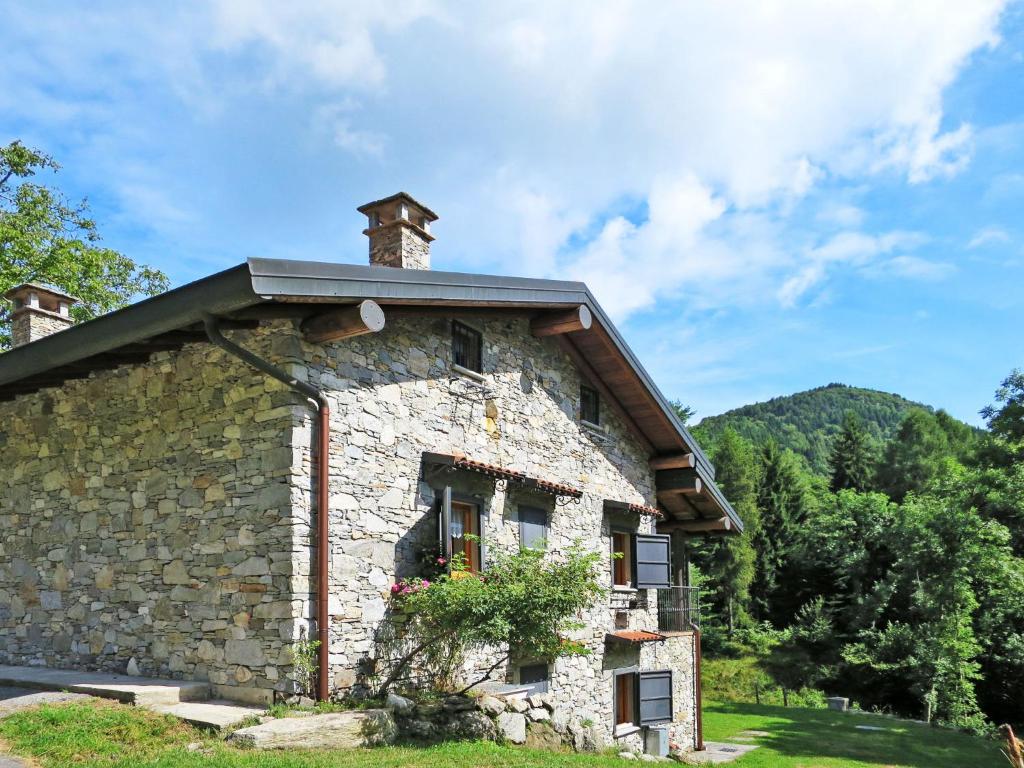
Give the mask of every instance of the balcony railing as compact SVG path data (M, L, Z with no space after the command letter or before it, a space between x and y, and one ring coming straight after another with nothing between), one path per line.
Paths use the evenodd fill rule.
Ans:
M691 631L695 625L699 627L699 591L697 587L671 587L657 591L657 599L659 630L663 631L676 632Z

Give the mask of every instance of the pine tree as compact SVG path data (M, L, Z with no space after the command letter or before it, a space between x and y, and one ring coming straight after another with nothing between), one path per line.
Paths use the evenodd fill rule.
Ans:
M829 460L830 489L834 492L850 489L862 492L870 489L873 472L873 459L870 439L859 418L851 411L847 411L844 416L840 434L835 438Z
M793 454L788 451L782 452L774 441L768 441L763 448L761 456L762 468L756 502L760 513L760 524L753 537L755 553L755 573L751 588L751 605L754 616L759 620L770 620L778 626L784 626L792 617L783 615L776 600L778 593L786 588L781 577L798 528L806 516L807 508L803 479Z
M754 574L754 559L753 539L759 527L759 515L756 501L759 468L754 448L733 430L728 428L718 438L713 455L716 468L716 481L744 523L744 533L740 536L732 536L704 539L694 550L691 559L705 577L712 615L721 621L730 637L737 626L748 622L749 590Z

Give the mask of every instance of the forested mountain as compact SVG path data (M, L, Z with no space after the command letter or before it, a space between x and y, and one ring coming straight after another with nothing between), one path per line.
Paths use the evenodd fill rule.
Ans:
M772 437L783 449L789 449L805 458L813 471L823 475L828 473L828 460L833 442L840 430L845 414L850 411L858 418L870 441L880 447L894 435L906 413L915 407L930 411L930 407L906 399L898 395L835 383L825 386L741 407L720 415L704 418L697 427L698 437L703 436L713 445L725 428L730 427L741 436L760 446Z

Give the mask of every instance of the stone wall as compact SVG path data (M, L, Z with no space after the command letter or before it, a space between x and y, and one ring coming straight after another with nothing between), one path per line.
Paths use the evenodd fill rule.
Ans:
M179 352L157 354L148 364L123 367L0 404L0 520L4 533L0 554L0 663L93 669L212 681L232 696L265 702L275 689L288 689L288 648L309 608L294 593L308 593L308 550L295 546L300 535L307 541L308 519L292 516L293 429L307 410L287 389L209 345L191 345ZM276 329L241 335L253 347L281 361L296 351L291 324L279 324Z
M309 380L329 392L332 415L331 456L331 644L332 686L341 691L357 689L373 671L376 636L388 615L388 591L393 580L416 573L419 549L436 540L435 489L446 481L458 492L475 495L483 507L484 548L518 547L518 504L526 502L550 511L549 549L557 551L577 540L605 556L610 583L610 527L614 524L648 532L652 525L633 516L612 517L603 511L604 499L652 504L653 480L644 452L609 408L602 409L602 431L589 430L578 421L580 377L575 367L553 341L532 338L526 319L464 319L484 333L483 380L453 372L450 357L450 320L433 318L389 319L383 332L330 345L304 345L310 362ZM579 636L593 652L590 656L557 660L551 674L551 692L559 706L571 707L575 719L590 720L607 740L612 741L613 668L605 654L605 633L614 630L617 612L624 628L658 628L654 594L615 594L612 600L593 607ZM581 503L556 506L551 496L525 494L515 488L498 490L478 476L460 472L437 478L420 466L423 452L456 453L583 489ZM646 645L632 662L653 670L657 652ZM681 728L692 728L692 712L684 712L680 695ZM638 733L619 741L626 749L640 747ZM680 690L693 683L686 665L681 671ZM515 681L516 668L508 668L508 676Z

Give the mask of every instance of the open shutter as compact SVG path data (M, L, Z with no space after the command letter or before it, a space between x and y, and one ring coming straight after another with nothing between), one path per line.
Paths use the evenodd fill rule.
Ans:
M451 486L446 486L442 491L438 515L439 553L449 561L452 555L451 542Z
M548 517L546 511L538 508L520 505L518 510L520 525L521 548L544 549L548 534Z
M643 534L635 534L635 559L636 585L638 589L662 589L671 587L671 566L670 559L671 541L669 535Z
M639 676L639 724L643 726L672 721L673 704L672 699L672 672L668 670L641 672Z

